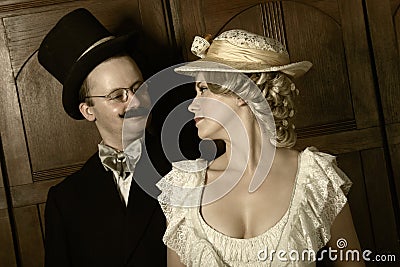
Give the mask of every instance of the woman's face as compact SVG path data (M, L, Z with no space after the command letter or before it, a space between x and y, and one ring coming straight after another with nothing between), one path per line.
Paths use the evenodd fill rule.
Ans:
M229 139L230 126L233 125L233 120L238 120L237 111L238 106L237 103L237 97L233 94L216 94L212 92L206 82L202 81L203 82L197 82L195 87L196 91L196 96L188 108L190 112L194 113L194 119L198 130L198 134L201 139L220 139L224 140Z

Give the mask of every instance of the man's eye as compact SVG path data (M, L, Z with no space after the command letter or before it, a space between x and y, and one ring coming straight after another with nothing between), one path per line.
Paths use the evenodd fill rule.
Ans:
M125 96L125 93L123 92L116 92L111 94L110 95L110 99L113 100L121 101L124 100Z

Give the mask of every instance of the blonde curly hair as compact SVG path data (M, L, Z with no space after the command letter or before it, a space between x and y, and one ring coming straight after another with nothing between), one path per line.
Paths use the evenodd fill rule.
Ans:
M269 105L274 118L276 128L275 145L277 147L285 147L289 148L295 145L297 138L295 131L295 126L292 120L295 114L294 99L299 93L299 92L292 80L286 75L280 72L264 72L262 73L256 73L246 74L258 87ZM241 98L241 93L238 94L237 90L232 90L227 87L212 83L207 85L211 92L218 94L230 94L235 93ZM254 115L258 117L264 117L259 114L265 114L265 106L253 101L252 103Z

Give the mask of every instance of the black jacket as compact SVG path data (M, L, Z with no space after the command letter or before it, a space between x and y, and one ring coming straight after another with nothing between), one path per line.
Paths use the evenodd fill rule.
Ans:
M111 171L106 171L101 163L97 153L86 162L81 170L70 176L60 183L49 190L45 213L45 267L83 266L88 267L92 266L96 267L166 266L166 248L161 239L165 230L165 218L156 200L143 191L133 178L129 196L128 207L123 203L120 197ZM135 172L142 176L148 173L140 162L135 169L143 171Z

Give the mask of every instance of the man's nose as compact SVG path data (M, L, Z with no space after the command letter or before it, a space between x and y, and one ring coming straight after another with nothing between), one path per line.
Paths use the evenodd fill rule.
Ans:
M130 90L128 92L128 100L127 102L131 108L136 108L140 106L141 105L141 101L137 95Z

